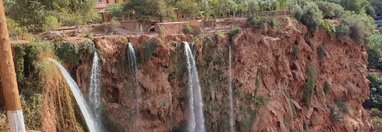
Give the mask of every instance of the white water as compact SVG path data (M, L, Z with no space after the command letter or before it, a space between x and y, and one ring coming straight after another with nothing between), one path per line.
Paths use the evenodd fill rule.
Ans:
M130 66L130 70L133 72L134 76L134 86L136 87L135 90L135 97L136 101L135 106L136 117L139 117L140 111L139 113L141 101L141 94L140 87L139 87L136 79L137 75L138 68L137 65L137 61L134 49L131 43L128 43L128 51L127 55Z
M229 45L229 83L228 81L229 85L229 101L230 111L229 115L230 117L230 132L235 132L235 128L234 115L233 100L233 96L232 81L232 47L233 46Z
M185 53L187 57L187 61L188 67L187 65L188 71L189 80L188 82L189 110L188 132L205 132L205 128L204 121L205 123L203 112L203 103L201 89L197 70L194 57L190 48L189 44L186 42L184 42L185 46Z
M69 86L77 103L84 118L87 126L90 132L96 132L97 130L95 126L94 120L90 114L87 103L82 95L80 90L76 83L71 77L70 75L66 70L60 63L53 59L48 59L51 61L55 63L59 68L61 72Z
M24 119L23 115L22 110L15 110L13 111L7 111L7 115L9 122L9 127L11 132L26 132L25 128Z
M89 103L92 109L94 120L96 127L100 130L102 130L102 118L101 114L102 110L101 105L102 107L101 96L101 64L99 60L99 56L98 56L97 52L94 52L93 62L92 67L90 80L89 91L88 95Z

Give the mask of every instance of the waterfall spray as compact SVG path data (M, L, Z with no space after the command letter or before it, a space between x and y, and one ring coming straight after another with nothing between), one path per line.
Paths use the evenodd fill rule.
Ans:
M136 79L137 75L138 68L137 65L137 61L134 49L131 43L128 43L128 48L127 57L130 65L130 69L134 75L134 86L136 87L135 90L135 96L136 101L135 106L136 104L135 108L136 116L138 117L140 113L139 111L140 107L141 99L141 92Z
M189 110L188 132L205 132L205 128L204 121L205 123L203 112L203 102L200 84L197 70L194 57L190 48L189 44L186 42L184 42L185 48L185 52L187 59L187 64L189 81L188 82Z
M66 70L60 63L53 59L48 59L58 66L62 74L69 86L77 103L84 118L87 126L90 132L95 132L97 131L93 118L90 113L89 110L89 108L83 96L82 95L80 90L76 83L71 77L70 75Z
M229 46L229 68L228 66L229 72L229 98L230 114L229 112L230 120L230 132L235 132L235 128L234 115L233 100L233 96L232 79L232 47L230 43Z
M102 110L101 105L102 107L101 96L101 65L99 57L97 53L98 52L94 52L93 62L92 67L90 81L89 96L88 101L89 99L89 103L92 108L92 111L94 119L95 124L100 130L103 128L102 125L102 119L101 114Z

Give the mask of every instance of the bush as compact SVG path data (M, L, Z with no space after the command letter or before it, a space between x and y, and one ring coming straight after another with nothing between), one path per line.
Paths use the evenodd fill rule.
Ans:
M325 19L324 18L321 22L321 26L327 31L331 34L334 34L336 31L336 29L331 22Z
M109 12L111 16L115 17L120 18L124 16L123 7L123 5L121 4L113 4L109 6L108 6L106 10L107 11Z
M230 38L234 38L238 36L240 34L241 30L241 28L240 27L236 27L232 29L228 34Z
M320 60L321 59L323 59L324 58L326 54L325 55L325 50L321 44L320 47L319 45L317 49Z
M304 92L306 105L309 107L310 107L313 95L314 95L314 90L316 86L315 86L316 84L315 71L313 66L309 65L307 67L307 75L308 73L307 81L305 85L305 90Z
M375 27L372 18L364 14L356 14L353 12L346 12L341 19L341 23L337 29L339 29L337 35L337 36L346 35L350 35L351 38L356 41L360 43L364 43L367 39L372 33Z
M337 37L344 36L348 35L350 31L349 26L348 26L344 24L340 24L339 26L335 27L336 31L337 32L335 32Z
M44 24L43 22L42 29L45 31L49 31L54 30L60 27L61 25L57 18L53 16L46 16L44 19Z
M315 32L317 30L321 23L321 19L323 18L321 10L318 7L315 3L311 2L310 2L305 6L304 6L303 10L303 14L300 21L301 22L305 25L307 26L310 31Z
M299 49L298 45L294 45L293 48L293 55L295 60L297 60L299 55Z
M375 34L371 36L370 36L368 40L367 46L368 60L370 66L375 67L381 70L382 70L382 35L380 34Z
M341 5L333 3L321 1L322 2L317 2L317 4L320 10L322 11L323 15L324 18L327 19L337 18L341 16L344 11L344 9Z
M182 33L189 34L193 33L193 31L192 27L188 24L186 24L185 26L184 24L182 31L184 32Z
M300 6L296 4L294 7L292 12L293 16L294 18L295 16L295 19L300 21L301 20L304 13L301 7L302 6Z
M58 57L63 61L66 63L71 65L72 66L78 65L79 63L80 58L79 53L79 48L77 44L69 43L61 43L56 45L56 49L55 52L57 56Z
M367 77L367 78L370 82L369 89L370 87L370 99L365 101L365 103L363 105L367 108L375 108L382 109L382 81L377 75L370 73L369 73Z
M261 17L255 16L257 17L250 17L249 19L249 23L253 26L251 27L258 28L266 28L268 25L268 21L265 17Z
M329 82L327 81L325 81L324 86L324 92L326 95L329 94L331 88Z
M19 37L22 39L26 39L27 35L28 37L28 32L26 27L18 25L20 24L18 23L12 19L11 18L7 18L7 26L9 31L9 35L12 39L13 38L19 39Z

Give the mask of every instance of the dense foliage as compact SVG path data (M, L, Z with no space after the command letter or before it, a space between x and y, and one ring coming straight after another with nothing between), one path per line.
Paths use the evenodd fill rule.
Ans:
M95 0L5 0L6 10L6 15L14 20L22 26L26 27L30 30L36 31L47 30L46 28L50 27L54 28L61 25L70 25L85 24L96 19L97 15L95 11ZM48 24L48 27L43 25ZM51 21L52 20L55 22L51 23Z
M370 99L365 102L364 105L365 107L372 108L372 107L382 109L382 80L377 75L373 74L370 74L366 77L369 79L370 83Z

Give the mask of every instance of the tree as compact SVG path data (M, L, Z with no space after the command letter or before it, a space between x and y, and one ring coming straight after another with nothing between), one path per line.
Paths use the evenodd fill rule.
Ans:
M25 128L23 116L21 108L20 98L17 83L15 69L13 59L11 46L8 32L7 27L6 19L4 11L3 1L1 0L0 1L0 56L0 72L3 91L3 93L5 104L7 110L7 114L9 123L10 131L18 132L19 131L25 131Z
M66 25L73 25L84 24L88 22L92 21L98 18L97 12L95 10L95 0L8 0L6 3L7 8L6 13L8 16L17 22L22 26L27 26L29 30L41 31L41 27L43 27L44 21L46 16L52 16L58 19L61 24Z
M190 18L196 17L199 13L200 9L197 3L196 3L191 0L181 0L175 3L177 4L175 6L178 12L185 16L185 17Z
M124 9L125 11L130 13L135 16L138 17L138 20L143 21L149 22L152 21L159 21L163 22L165 20L171 20L175 18L175 16L174 9L170 6L168 6L165 0L131 0L126 4Z

